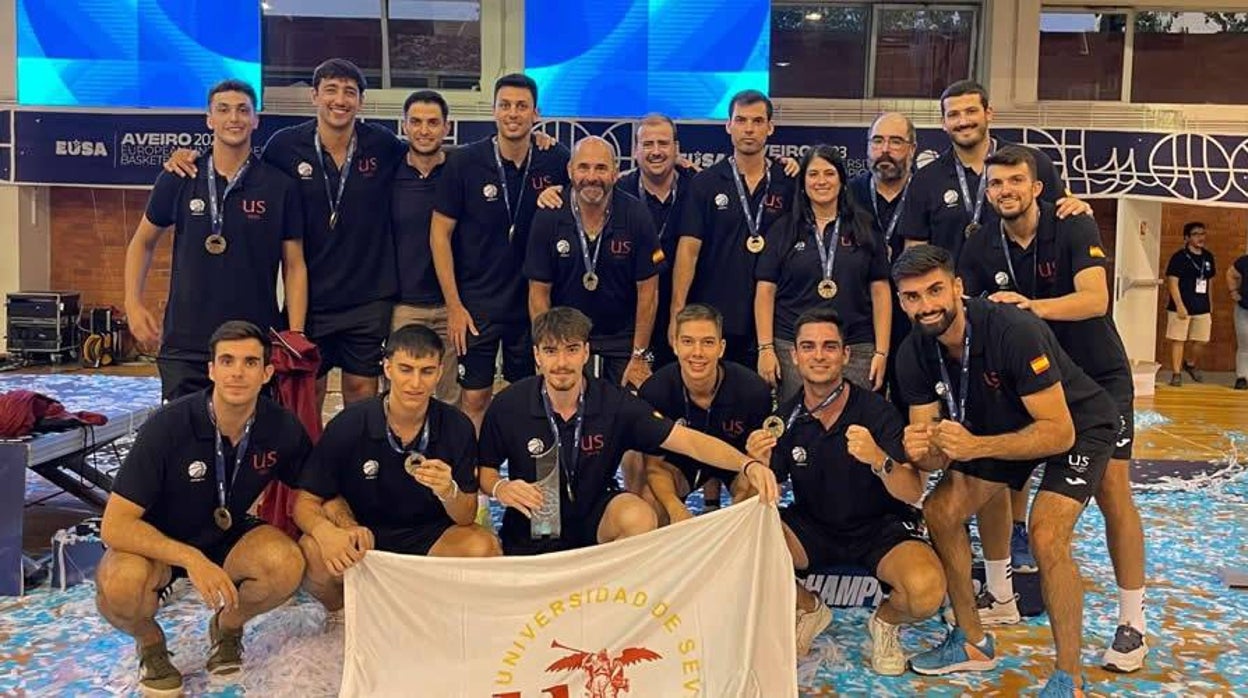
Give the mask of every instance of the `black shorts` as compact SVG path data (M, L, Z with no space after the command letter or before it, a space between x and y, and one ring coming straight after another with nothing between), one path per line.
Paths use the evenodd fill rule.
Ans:
M505 555L533 555L585 548L598 544L597 533L607 507L614 498L625 493L621 491L611 491L600 497L593 505L585 516L575 519L564 518L560 538L556 539L548 538L534 539L529 536L527 527L516 536L513 532L505 531L501 541Z
M506 381L511 383L536 374L529 323L520 321L507 323L485 321L478 325L479 334L475 336L468 332L468 352L459 358L458 373L458 383L464 390L480 390L492 387L494 383L496 360L501 344L503 356L503 374Z
M317 377L323 376L335 367L341 368L343 372L357 376L374 377L381 375L384 341L388 338L394 302L382 299L351 308L324 312L308 312L306 337L318 346L322 359Z
M1118 460L1130 460L1133 453L1134 431L1134 391L1132 382L1128 379L1124 384L1121 380L1117 380L1112 383L1106 383L1101 385L1111 396L1118 408L1119 414L1119 427L1115 436L1114 449L1111 458Z
M410 555L427 555L429 551L445 532L454 526L454 522L449 521L436 521L415 526L397 527L369 526L374 537L375 549L382 551Z
M925 536L920 522L916 520L910 521L891 515L883 517L879 522L855 531L847 531L830 528L796 506L792 505L781 509L781 518L798 539L806 553L808 562L807 571L836 567L855 566L863 567L875 575L880 561L894 548L902 543L912 540L930 544Z
M731 489L732 483L739 472L725 470L707 465L684 461L679 464L672 464L684 477L691 493L699 489L712 480L717 480L725 487Z
M268 525L265 521L257 517L247 516L241 520L235 521L229 530L225 531L220 539L212 545L199 549L210 561L220 567L224 567L225 561L232 550L247 533L261 526ZM185 567L171 566L172 573L169 584L178 579L188 577Z
M191 360L162 357L157 357L157 365L161 381L162 399L167 402L172 401L184 396L204 390L212 384L208 376L208 360Z
M586 373L590 376L606 380L614 385L620 385L628 365L632 357L632 334L626 337L590 338L591 358L586 367ZM640 386L630 386L634 391Z
M1115 447L1116 427L1097 427L1077 434L1074 446L1066 453L1034 461L1010 461L987 459L954 463L950 468L981 480L1007 484L1011 489L1020 490L1026 486L1034 470L1041 464L1045 466L1039 489L1063 495L1086 505L1099 486Z

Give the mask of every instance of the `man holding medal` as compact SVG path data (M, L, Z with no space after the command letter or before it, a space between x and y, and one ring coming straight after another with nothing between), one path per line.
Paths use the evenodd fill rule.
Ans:
M994 669L997 661L993 638L984 633L975 604L971 575L971 548L965 523L974 512L1010 487L1020 488L1042 462L1046 467L1029 518L1031 543L1041 571L1041 589L1057 649L1057 668L1041 695L1077 695L1082 685L1081 660L1083 591L1071 544L1074 525L1099 484L1112 453L1119 424L1118 409L1111 397L1080 369L1062 349L1046 323L1028 312L984 299L963 298L963 283L954 276L952 254L932 244L907 249L894 264L893 273L903 307L917 327L900 348L897 365L904 398L911 407L904 442L908 460L924 470L948 469L924 507L924 518L943 564L958 625L938 647L910 658L911 668L927 675Z
M775 503L778 493L771 469L719 440L672 422L635 396L605 380L585 377L584 370L590 355L590 319L573 308L555 307L536 318L533 324L534 355L541 374L515 383L503 390L486 413L481 432L480 483L483 490L507 507L501 533L503 547L508 555L534 554L581 548L648 532L658 525L653 508L639 496L621 490L616 479L621 456L628 449L650 454L664 448L725 470L744 473L763 503ZM501 464L507 463L508 478L500 477Z
M846 379L843 373L848 357L839 316L829 308L815 308L802 313L795 322L794 360L803 383L801 389L749 436L747 453L770 464L778 480L792 479L794 503L781 512L786 542L799 572L845 565L863 566L891 590L888 600L873 613L868 623L873 645L871 665L878 674L901 675L906 669L906 657L900 646L899 626L920 621L937 613L945 593L944 573L937 556L921 532L918 504L927 478L906 461L902 442L904 422L885 398ZM831 611L799 582L796 624L799 657L809 653L813 640L831 622Z
M118 473L103 516L101 536L108 549L97 570L97 607L108 622L136 639L141 688L149 695L179 695L183 677L170 661L165 638L155 619L160 592L176 578L187 577L214 613L209 625L210 653L206 666L210 674L229 676L241 671L243 625L250 619L285 602L296 591L304 572L304 561L297 545L285 534L252 515L253 505L273 478L295 487L312 444L295 416L259 393L273 374L268 336L252 323L231 320L217 329L210 338L212 387L165 405L145 422Z
M664 260L649 212L641 202L614 188L618 176L616 153L603 138L591 136L576 142L568 168L573 194L557 209L540 209L534 216L523 273L529 280L528 306L531 319L556 306L574 307L589 316L594 326L590 338L594 357L602 365L595 375L616 384L637 388L651 375L649 346L657 307L658 274Z
M304 212L295 183L274 167L253 157L251 137L258 124L253 87L239 80L226 80L211 88L206 123L214 135L208 166L197 176L187 179L165 171L157 178L144 215L128 245L124 272L126 313L131 330L140 343L150 346L160 345L157 363L161 378L162 396L167 402L209 387L208 338L216 328L229 319L243 319L264 328L285 326L303 332L308 300L308 276L303 253ZM169 296L162 327L143 300L144 284L159 240L171 227L175 232ZM285 292L285 323L278 305L275 284L280 264Z
M332 614L343 607L342 575L370 549L413 555L452 557L483 557L502 554L495 536L474 522L477 509L477 448L474 426L461 411L433 397L442 373L443 342L431 328L413 323L393 331L386 343L383 369L390 386L388 393L348 407L329 422L301 477L293 516L304 534L299 543L308 561L306 587Z

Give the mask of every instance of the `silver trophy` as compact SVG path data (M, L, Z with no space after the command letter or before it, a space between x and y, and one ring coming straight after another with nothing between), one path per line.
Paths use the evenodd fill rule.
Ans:
M536 485L542 493L542 505L534 511L530 521L530 530L532 539L549 538L557 539L561 537L561 476L559 464L559 450L557 442L543 453L536 455Z

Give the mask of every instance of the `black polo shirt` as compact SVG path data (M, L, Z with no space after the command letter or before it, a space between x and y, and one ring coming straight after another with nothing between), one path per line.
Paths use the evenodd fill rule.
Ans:
M300 488L326 500L342 495L359 523L367 527L397 528L414 527L440 522L452 524L452 520L432 490L416 481L404 468L406 452L396 452L387 437L388 428L381 395L349 406L331 420L311 454L299 484ZM470 420L456 408L435 399L428 406L429 442L423 453L427 458L442 460L451 467L453 477L462 492L476 492L478 488L476 475L477 447L474 428ZM412 442L403 446L417 449L419 434Z
M628 392L602 379L585 378L584 419L575 470L574 502L567 497L567 479L561 491L561 516L564 528L588 515L604 496L619 489L616 475L622 455L630 449L653 454L670 435L675 423L656 412L645 402ZM543 377L533 376L512 384L499 393L486 411L480 436L480 462L483 467L498 468L506 461L509 479L536 481L536 455L545 452L555 442L540 393ZM529 519L517 510L508 507L504 515L501 536L504 543L530 541ZM568 463L573 446L575 417L570 423L556 415L565 451L560 454L561 465Z
M527 320L527 289L522 272L529 234L538 196L547 186L568 184L567 167L571 153L561 143L544 151L531 144L527 164L527 180L524 167L502 158L512 210L515 214L514 233L509 240L510 220L495 156L493 138L488 138L458 149L454 157L449 159L437 188L435 210L456 221L452 242L457 287L461 299L472 315L479 328L483 322L522 322Z
M956 261L966 237L965 229L974 217L966 209L956 168L962 168L965 174L973 212L981 177L972 169L961 164L951 147L929 164L920 168L913 176L897 233L908 239L936 244L951 251ZM1036 160L1039 181L1045 184L1039 198L1053 203L1065 196L1065 186L1048 155L1033 148L1027 148ZM981 232L995 230L1000 218L985 199L980 218ZM997 149L1013 144L995 138Z
M816 290L823 277L822 263L811 224L803 220L794 226L791 214L785 214L771 229L767 246L760 256L755 273L756 280L772 282L777 286L773 317L775 338L793 342L795 323L800 314L816 307L830 307L836 311L844 324L844 339L846 344L870 343L875 341L870 284L875 281L888 281L889 265L882 243L873 239L869 245L857 245L846 220L840 229L832 277L838 286L837 293L832 299L823 299ZM825 246L831 241L835 225L830 222L822 232Z
M444 306L444 299L434 268L430 244L430 228L437 183L445 169L445 163L436 165L427 176L422 176L419 170L407 163L405 159L396 169L391 207L391 223L395 241L399 289L398 301L402 303L421 306ZM447 158L451 157L451 151L445 151Z
M1243 255L1236 259L1233 266L1240 276L1241 281L1238 290L1240 294L1240 298L1238 305L1248 311L1248 255Z
M213 512L219 506L215 461L216 430L210 418L207 403L211 395L211 388L165 404L143 424L116 477L112 491L144 509L142 519L170 538L204 551L221 542L227 535L214 523ZM258 401L242 471L235 477L236 448L225 438L223 444L228 506L236 526L242 519L274 477L295 488L312 444L297 417L263 395Z
M1115 430L1119 427L1118 409L1112 399L1063 350L1046 324L1028 311L978 298L964 300L972 332L965 425L972 434L987 436L1015 432L1034 422L1021 399L1058 383L1062 384L1066 401L1077 433L1105 427ZM943 380L938 361L944 360L954 401L959 404L961 397L961 347L953 357L934 337L928 337L916 330L901 345L896 365L903 397L909 405L946 404L934 386Z
M687 302L711 304L724 315L723 332L732 336L750 336L754 335L753 291L746 287L752 282L758 257L745 248L750 226L742 207L729 160L724 159L695 176L690 184L689 200L685 204L678 235L701 239L701 248ZM766 238L768 229L790 206L794 190L794 181L785 175L783 166L777 162L770 162L770 186L764 191L765 179L761 180L753 193L746 189L751 216L761 204L764 209L759 232ZM742 188L746 186L742 176Z
M764 419L770 414L771 400L771 389L757 373L733 362L721 361L721 382L708 411L704 410L688 399L678 363L668 364L654 373L640 388L638 396L666 417L688 427L725 441L743 453L748 435L760 427ZM701 483L690 478L690 486L695 488L708 479L716 477L730 483L737 473L706 465L684 455L663 449L660 453L668 463L686 472L702 471Z
M878 192L873 181L872 173L868 170L860 173L850 179L849 188L860 208L872 214L872 227L877 239L890 250L890 259L896 259L904 249L905 243L900 216L900 206L904 195L900 194L890 201ZM896 215L898 219L891 236L887 237L888 228ZM907 199L909 192L904 192Z
M596 244L600 246L596 267L600 285L593 291L586 290L582 278L587 271L575 222L570 205L571 191L559 209L539 209L533 219L523 273L529 280L551 284L551 306L571 306L587 314L593 323L591 338L625 338L630 342L634 332L638 299L637 284L658 274L666 258L656 236L652 220L645 206L617 188L611 195L609 219ZM589 251L592 259L595 244L591 241Z
M1038 230L1030 245L1025 250L1007 236L1005 238L1017 279L1010 274L1003 250L1001 229L989 230L966 241L958 263L958 275L962 278L966 296L989 296L998 291L1013 291L1032 299L1058 298L1075 292L1075 276L1084 269L1106 266L1106 258L1096 223L1091 216L1080 215L1057 219L1055 205L1037 201L1040 211ZM1048 321L1049 325L1062 347L1086 374L1102 385L1120 382L1130 385L1132 378L1124 346L1111 317L1107 315L1076 321Z
M898 463L906 462L902 441L904 422L893 406L878 394L849 384L842 413L826 431L819 419L800 410L798 418L789 426L773 448L770 463L778 481L791 480L796 508L830 529L852 535L879 529L890 516L911 521L919 519L918 510L892 496L878 476L872 472L871 465L860 462L847 451L846 430L851 425L859 425L868 429L880 448ZM778 407L776 414L787 422L806 395L804 389Z
M1207 248L1200 254L1194 254L1185 246L1172 255L1167 265L1165 275L1169 277L1177 277L1180 296L1189 315L1207 314L1211 312L1210 294L1212 290L1212 286L1216 281L1216 267L1213 254ZM1176 311L1177 307L1171 297L1167 305L1167 311ZM1197 285L1203 282L1205 293L1197 293Z
M263 151L263 159L296 180L304 204L305 224L304 240L309 282L309 312L316 313L352 308L374 301L394 298L398 289L393 237L390 228L389 204L395 169L405 156L407 146L390 131L380 126L360 121L355 126L357 143L340 206L336 228L330 230L330 196L337 196L340 174L328 150L317 153L315 146L316 120L281 129L270 138Z
M196 178L184 178L164 172L157 178L146 208L145 217L156 227L174 227L169 299L165 310L160 357L206 362L210 357L209 336L227 320L247 320L264 329L285 327L276 296L276 280L283 258L283 242L302 238L304 228L303 209L294 182L277 170L255 158L227 198L218 202L224 209L222 234L227 242L225 251L217 256L208 252L204 243L212 233L207 161L206 156ZM215 172L217 197L223 197L228 181Z

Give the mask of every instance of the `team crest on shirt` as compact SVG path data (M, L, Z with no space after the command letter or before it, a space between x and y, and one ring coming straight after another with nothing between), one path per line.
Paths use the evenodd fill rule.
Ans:
M807 452L802 446L794 446L791 452L791 456L796 465L802 466L806 465L807 459Z
M959 200L959 196L958 192L952 189L944 191L943 200L946 205L951 206L957 204Z
M798 240L794 245L793 250L796 252L803 252L806 248L806 242L803 240Z
M193 215L202 215L205 210L205 203L203 199L198 198L194 198L189 201L189 209Z
M729 201L729 197L724 193L720 193L715 196L714 201L715 205L719 210L723 210L727 209Z
M376 479L379 469L379 465L378 461L370 459L365 462L362 467L362 471L366 479L371 480Z
M202 461L196 460L189 464L187 470L188 475L192 482L199 482L204 480L207 473L207 465Z
M998 271L994 276L994 280L998 287L1004 288L1008 286L1010 280L1008 274L1004 271Z
M483 186L482 191L484 198L488 201L495 201L498 197L498 188L495 184L490 183Z
M311 163L304 161L302 161L297 164L296 169L298 175L303 179L309 179L312 177L314 169Z
M678 426L685 427L687 426L687 420L682 417L675 420L675 424Z
M539 438L532 438L527 443L526 447L528 452L533 456L537 456L543 453L546 449L544 442Z
M466 376L466 368L465 364L461 363L457 367L457 373L459 378L462 379Z
M571 249L570 243L565 239L559 239L556 244L556 251L563 257L569 256Z

